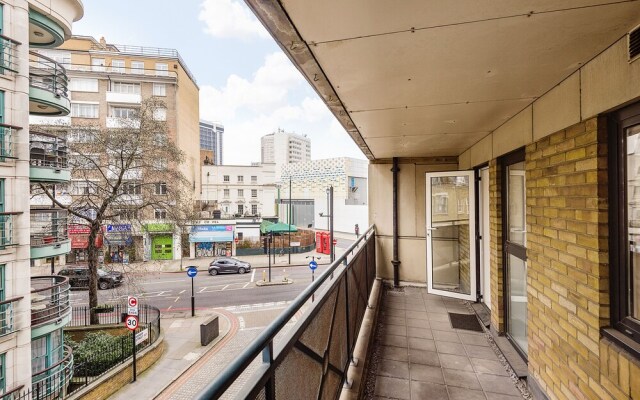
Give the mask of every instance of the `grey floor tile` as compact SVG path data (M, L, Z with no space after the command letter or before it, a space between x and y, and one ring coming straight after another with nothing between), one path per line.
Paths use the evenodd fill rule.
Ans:
M448 386L449 400L486 400L485 394L480 390L470 390L470 389Z
M488 360L498 361L498 358L493 349L490 347L471 345L464 345L468 356L472 358L480 358Z
M508 395L495 393L485 392L485 394L488 400L522 400L524 396L520 395L516 395L518 396L512 395Z
M407 330L406 326L400 325L386 325L385 327L384 325L384 330L385 334L397 335L402 336L406 336L407 334Z
M383 324L390 325L399 325L403 326L406 325L406 319L402 317L397 317L387 316L382 319Z
M445 383L442 371L440 367L426 365L424 364L410 364L410 379L413 380L443 384Z
M407 347L407 337L405 336L392 335L388 334L384 334L382 337L381 343L384 345L388 346Z
M476 372L479 373L493 374L496 375L509 376L509 375L502 363L498 361L482 359L478 358L470 358L472 364Z
M383 308L381 311L381 315L384 317L390 316L391 317L400 317L405 318L406 316L406 310L396 309Z
M406 326L409 327L426 328L430 328L431 326L429 321L427 320L417 319L407 318L406 321Z
M409 349L409 359L410 363L415 364L420 364L433 366L437 367L441 366L439 358L438 353L434 351L430 351L414 349Z
M414 399L444 400L448 400L449 399L447 391L446 386L429 382L411 381L411 398Z
M455 355L449 354L439 354L441 365L445 368L455 369L473 372L473 368L471 363L468 357L464 356Z
M383 303L384 308L391 310L405 310L405 303L403 302L388 302L388 301Z
M446 315L449 313L448 312L445 306L431 306L427 305L427 311L431 314L441 314Z
M449 321L443 322L433 321L429 321L429 323L432 329L436 330L447 331L455 331L452 327Z
M445 383L450 386L460 387L469 389L478 390L483 390L474 372L450 369L443 369L443 374L445 379Z
M376 380L375 389L375 394L380 396L396 398L397 399L410 400L410 387L409 380L403 379L393 378L381 376L378 376Z
M448 314L440 313L436 313L428 312L428 320L430 321L443 322L448 322L449 318Z
M441 302L443 301L443 297L438 295L427 293L426 290L425 291L422 295L423 299L424 299L427 301L434 301Z
M427 339L433 339L433 335L431 331L431 329L426 328L408 327L406 331L407 332L407 336L412 337Z
M425 303L424 299L420 296L418 297L406 297L405 299L405 303L408 304L420 304L424 305Z
M416 319L427 320L427 313L423 311L406 311L406 317L409 318Z
M417 338L409 337L408 340L408 345L410 349L424 350L431 351L436 351L435 343L434 340L428 339Z
M382 359L390 360L406 362L408 361L408 349L404 347L388 346L380 346L380 354Z
M460 343L449 342L436 340L436 348L439 353L448 354L453 354L458 355L467 356L464 346Z
M432 332L434 339L442 341L447 341L457 343L461 343L460 338L459 338L457 333L453 331L444 331L432 330Z
M382 376L405 379L409 379L409 365L407 362L403 362L390 360L382 360L378 366L377 375Z
M463 343L466 345L489 346L489 342L488 341L484 335L475 335L464 333L460 333L459 336Z
M477 377L484 391L488 392L511 395L520 395L519 391L518 391L510 377L499 376L495 375L485 374L477 374ZM490 396L487 392L487 396L490 397Z

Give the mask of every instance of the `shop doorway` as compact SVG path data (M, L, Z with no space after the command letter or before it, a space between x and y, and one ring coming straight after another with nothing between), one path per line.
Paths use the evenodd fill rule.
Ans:
M173 239L171 235L154 235L152 238L152 243L151 260L173 260Z

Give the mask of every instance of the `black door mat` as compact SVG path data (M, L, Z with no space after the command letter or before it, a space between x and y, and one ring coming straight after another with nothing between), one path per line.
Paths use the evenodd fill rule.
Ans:
M475 314L465 314L449 313L449 315L452 327L456 329L461 329L480 332L483 332L483 329L478 320Z

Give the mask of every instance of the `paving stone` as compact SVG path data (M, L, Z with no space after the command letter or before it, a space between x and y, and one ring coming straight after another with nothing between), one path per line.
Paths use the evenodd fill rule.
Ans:
M449 398L445 385L435 384L435 383L415 381L411 381L411 398L414 399L444 400L448 400Z
M403 326L407 323L406 322L405 318L401 317L397 317L387 316L382 319L384 325L399 325Z
M384 331L386 335L387 334L402 336L406 336L407 334L407 330L406 326L400 325L388 325L384 327Z
M390 397L398 399L403 399L410 400L410 387L409 380L405 379L402 379L380 376L376 378L375 394L381 396Z
M502 363L498 361L489 360L477 358L470 358L471 362L476 372L479 373L493 374L496 375L509 376L509 374L506 370Z
M435 343L433 340L427 339L409 337L408 340L408 344L410 349L424 350L431 351L436 351Z
M384 345L388 346L407 347L407 337L405 336L394 335L388 334L384 334L382 337L381 343Z
M443 322L435 321L429 321L430 327L434 330L446 331L450 331L455 332L450 323L450 321Z
M447 387L450 400L486 400L485 394L480 390L471 390L469 389L449 386Z
M440 367L440 361L437 352L433 351L420 350L416 349L409 349L409 359L410 363L415 364L421 364L433 366Z
M429 321L442 322L448 322L449 318L448 314L442 313L435 313L429 312L428 315L428 319Z
M406 318L419 319L423 320L427 320L427 313L423 311L406 311Z
M409 365L407 362L403 362L390 360L385 360L381 362L380 361L377 372L377 375L405 379L409 379Z
M406 321L406 325L407 327L426 328L430 328L431 326L430 322L427 320L417 319L407 318Z
M467 356L464 346L460 343L449 342L436 340L436 348L439 353L448 354L453 354L458 355Z
M406 329L407 335L407 336L412 337L427 339L433 339L433 335L431 329L425 328L409 327Z
M470 345L464 345L468 356L472 358L480 358L482 359L498 361L498 358L494 351L491 347L480 346Z
M439 354L441 365L445 368L455 369L468 371L473 372L473 368L471 363L468 357L464 356L455 355L449 354Z
M488 400L521 400L523 399L522 395L515 396L513 395L509 395L494 393L489 393L485 392L485 396L486 395Z
M465 333L463 333L457 334L465 345L473 345L489 347L489 343L488 341L484 335L473 335Z
M410 369L410 379L415 380L436 383L443 384L445 383L442 371L440 367L421 364L410 364L409 371Z
M460 338L459 338L457 333L452 331L444 331L432 330L432 332L434 339L442 341L447 341L457 343L461 343Z
M426 311L425 305L424 304L416 303L409 303L405 304L405 309L408 311Z
M463 388L478 390L483 390L474 372L465 371L452 369L448 369L444 368L443 373L445 379L445 383L450 386L462 387Z
M390 346L380 346L380 354L383 359L390 360L408 362L408 353L407 348L402 347Z
M499 376L495 375L485 374L477 374L477 377L484 391L489 392L503 394L512 395L516 396L520 394L510 377ZM489 394L487 393L487 397L491 398Z

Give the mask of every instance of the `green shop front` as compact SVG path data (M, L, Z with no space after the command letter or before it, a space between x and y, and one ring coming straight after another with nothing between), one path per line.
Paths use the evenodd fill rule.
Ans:
M179 240L174 240L175 230L173 224L161 223L151 223L145 225L144 245L145 249L145 259L156 260L174 260L174 253L179 255L179 251L174 249L176 242L179 243Z

